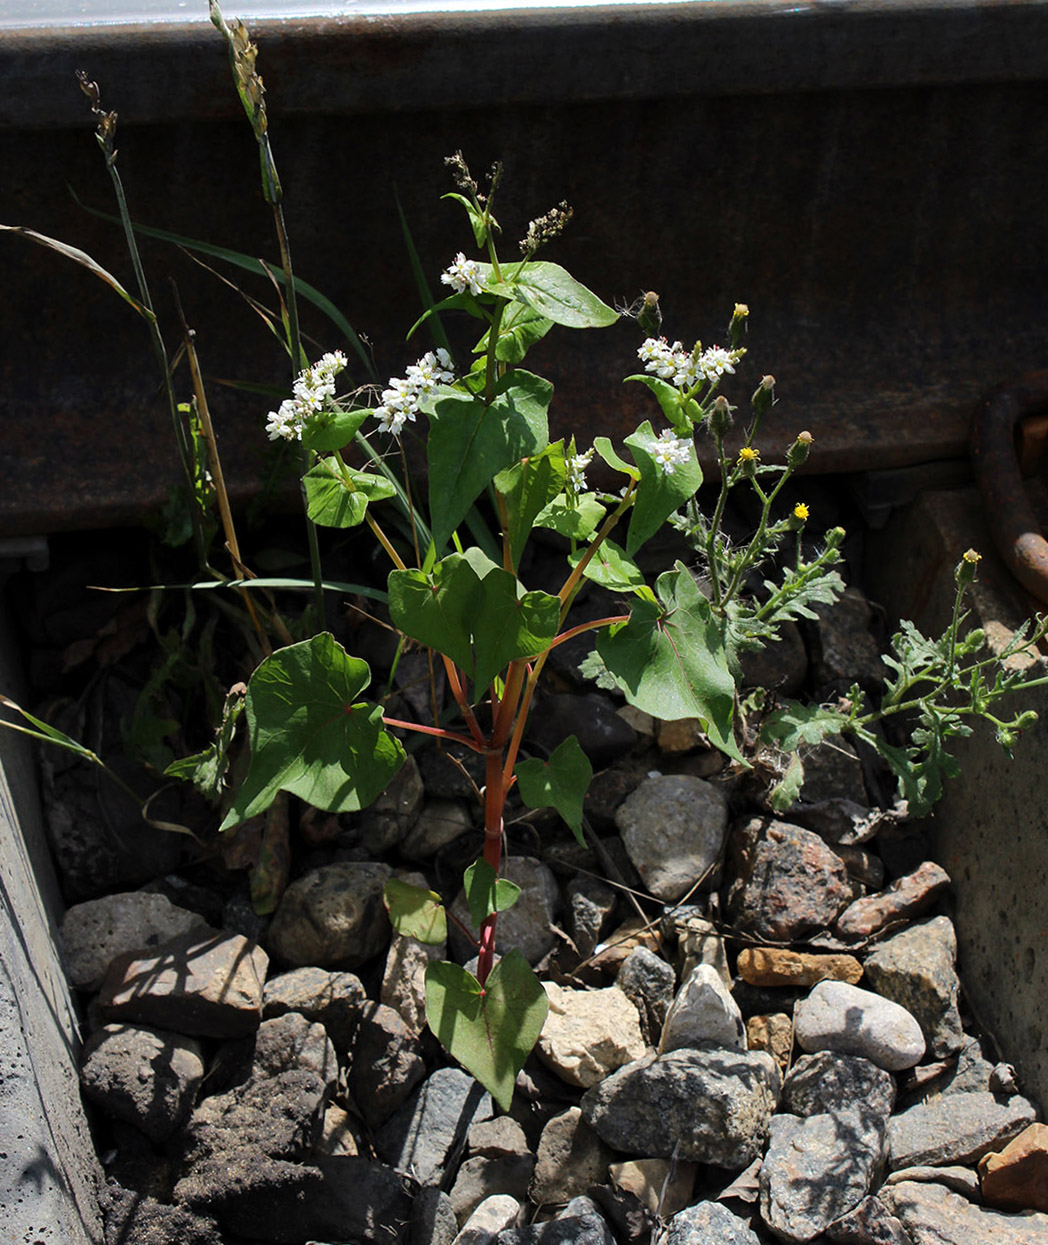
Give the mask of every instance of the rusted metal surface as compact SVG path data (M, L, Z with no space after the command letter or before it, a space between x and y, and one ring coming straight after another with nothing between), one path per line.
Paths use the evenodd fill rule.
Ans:
M659 290L669 337L721 343L735 301L751 305L750 355L726 391L742 410L763 372L777 376L780 402L764 424L765 459L774 460L803 428L814 433L813 472L901 466L966 455L970 409L992 376L1020 374L1048 360L1048 257L1042 207L1048 192L1048 116L1035 51L1048 4L796 6L712 3L578 12L562 29L529 14L443 24L435 17L259 27L260 58L297 274L324 291L371 342L379 379L399 374L430 342L403 339L419 305L397 217L398 197L431 284L470 235L457 207L439 199L449 187L442 157L460 147L476 169L507 159L501 217L507 254L533 218L566 197L576 210L572 228L549 253L609 302L630 303L641 290ZM72 69L81 65L101 84L104 104L119 111L119 164L135 219L275 261L271 222L258 189L257 152L233 94L222 43L206 23L191 35L141 29L124 40L93 31L0 40L6 114L0 114L0 222L30 226L81 247L128 283L131 278L119 230L75 205L67 186L93 207L112 211L111 193ZM0 239L5 282L0 321L0 536L135 522L157 507L178 475L144 325L100 283L55 255L8 235ZM178 338L165 280L174 275L209 374L208 389L230 491L243 501L258 487L268 449L263 429L268 402L217 383L228 378L286 384L279 347L238 296L170 247L146 243L145 260L170 345ZM638 370L636 326L626 321L607 331L551 334L528 359L555 383L552 432L620 437L659 412L647 391L620 379ZM1007 26L1023 54L983 78L959 52L959 32L1000 40ZM308 307L303 322L318 352L345 343ZM422 86L444 59L477 68L477 76L449 72L428 106ZM778 42L754 41L763 20L779 22L798 55L787 65ZM448 321L460 358L468 358L470 327ZM849 71L843 52L864 31L872 35ZM269 286L232 273L256 297L272 303Z
M1016 436L1021 421L1042 416L1048 411L1048 370L1027 373L1015 382L999 385L983 397L978 404L972 421L971 450L975 477L984 505L986 518L997 549L1017 579L1039 601L1048 603L1048 542L1042 533L1022 479Z

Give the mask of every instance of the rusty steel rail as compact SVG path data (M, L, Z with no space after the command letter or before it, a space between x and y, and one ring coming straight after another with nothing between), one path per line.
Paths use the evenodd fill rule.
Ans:
M971 432L971 454L976 482L984 503L985 516L998 551L1019 582L1041 602L1048 603L1048 542L1043 535L1024 486L1016 435L1022 421L1048 415L1048 374L1047 370L1024 373L1017 381L998 385L981 399L974 413Z

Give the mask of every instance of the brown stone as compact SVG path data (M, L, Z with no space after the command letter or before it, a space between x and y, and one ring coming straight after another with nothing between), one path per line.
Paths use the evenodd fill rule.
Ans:
M896 922L907 920L926 910L950 884L950 877L943 868L934 862L926 861L912 872L899 878L884 891L855 901L837 919L836 932L841 938L850 939L868 938Z
M863 971L861 963L853 956L846 954L820 954L796 952L779 948L748 947L738 955L738 972L747 983L756 986L812 986L823 980L838 980L855 984L861 979Z
M113 960L98 999L106 1020L127 1020L189 1035L221 1038L248 1035L259 1028L268 956L258 945L239 934L226 935L203 926L167 942L149 957L130 952Z
M732 879L727 894L727 918L742 930L767 941L788 942L831 925L848 904L852 892L844 864L819 836L804 828L772 818L747 818L736 828L731 840Z
M640 946L657 953L661 950L661 939L657 927L638 918L631 918L620 926L599 945L592 958L593 965L612 975L616 974L631 951Z
M1005 1210L1027 1210L1048 1211L1048 1125L1033 1122L1001 1151L984 1155L979 1164L983 1200L986 1204Z
M700 718L685 718L671 721L660 721L656 724L657 734L657 743L661 752L668 754L676 754L685 753L708 743Z
M747 1023L747 1044L749 1050L762 1050L772 1055L781 1069L785 1071L789 1064L793 1046L793 1024L791 1016L786 1013L774 1013L766 1015L757 1015L750 1018Z

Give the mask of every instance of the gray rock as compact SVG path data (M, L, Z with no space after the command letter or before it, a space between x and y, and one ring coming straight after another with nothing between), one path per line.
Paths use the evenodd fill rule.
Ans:
M293 1069L276 1075L251 1079L227 1092L203 1100L195 1109L179 1140L183 1166L190 1169L212 1160L221 1163L232 1156L252 1150L272 1159L299 1160L311 1154L322 1132L327 1089L323 1079L313 1071Z
M71 984L78 989L94 992L101 987L111 962L116 956L135 951L146 952L205 923L198 914L174 905L166 896L141 892L122 892L74 905L67 910L60 929L63 962Z
M360 1007L366 999L366 993L358 977L349 972L334 972L308 965L270 978L264 986L262 1019L271 1019L292 1012L300 1013L309 1020L322 1023L338 1050L345 1053L350 1046L359 1018Z
M938 1183L964 1196L970 1201L977 1203L981 1201L981 1185L978 1173L974 1168L954 1165L948 1166L919 1166L909 1167L889 1172L885 1178L884 1185L888 1186L905 1181L924 1183Z
M816 804L842 800L858 806L866 806L869 802L865 787L861 762L853 746L848 740L838 735L825 738L813 748L806 750L804 757L804 779L799 798L805 803Z
M568 922L568 931L580 955L584 958L589 957L608 929L618 905L618 893L610 886L588 875L578 874L567 886Z
M394 933L388 952L380 992L380 1002L395 1010L414 1033L421 1034L426 1026L425 995L425 975L428 965L435 960L447 959L446 943L424 945L413 938Z
M878 688L883 681L884 669L878 644L871 631L872 610L864 594L857 588L849 586L837 601L830 605L814 606L817 615L815 652L813 656L814 676L819 684L843 683L842 690L855 681L867 688Z
M535 1166L535 1156L530 1153L493 1157L485 1155L475 1155L466 1159L460 1166L450 1194L452 1206L458 1222L463 1225L478 1206L489 1197L500 1194L507 1195L519 1202L525 1202Z
M613 1153L584 1121L579 1107L572 1107L549 1119L541 1133L530 1194L531 1201L538 1207L565 1202L607 1179L608 1167L614 1157Z
M478 1205L455 1238L452 1245L488 1245L495 1240L499 1232L513 1224L521 1211L521 1204L515 1199L507 1195L494 1195Z
M263 1021L256 1035L254 1055L254 1076L273 1076L294 1067L318 1073L330 1092L334 1090L338 1075L338 1062L334 1047L322 1024L309 1021L299 1013L288 1013L282 1016Z
M1041 1245L1048 1239L1048 1214L1029 1211L1018 1214L1004 1213L975 1206L964 1197L939 1184L929 1183L903 1182L882 1188L879 1197L902 1223L914 1245Z
M605 1220L598 1214L559 1218L544 1223L504 1229L496 1238L498 1245L615 1245L615 1240Z
M504 952L516 947L534 965L556 945L557 939L551 928L558 916L560 897L554 874L548 866L533 857L511 856L504 859L503 876L521 886L521 893L514 906L498 915L498 940L500 951ZM449 922L449 946L454 957L462 964L476 955L476 948L453 922ZM473 929L464 892L460 891L452 906L452 911L466 927Z
M681 980L686 979L698 964L708 964L716 969L725 985L731 990L733 984L731 972L729 971L724 937L711 920L695 913L691 913L673 920L673 931L677 938Z
M948 917L941 916L908 928L882 942L865 960L864 969L866 978L874 990L904 1007L916 1018L925 1036L928 1052L936 1058L943 1058L960 1050L965 1040L957 1003L960 985L956 969L957 942L954 927Z
M666 1017L658 1047L659 1054L684 1047L715 1046L723 1049L744 1051L746 1047L745 1026L739 1009L716 969L710 965L700 964L685 979L675 997Z
M362 845L371 856L378 856L389 851L403 841L414 827L422 810L425 793L419 768L413 756L409 754L393 779L382 794L369 806L357 814L355 824Z
M892 1169L922 1165L974 1164L985 1154L1002 1148L1036 1118L1035 1107L1019 1094L1003 1101L987 1091L949 1094L918 1104L892 1118L889 1130L889 1161Z
M797 1116L809 1116L862 1104L871 1112L887 1119L893 1109L895 1100L895 1084L892 1076L869 1060L858 1056L828 1052L820 1052L803 1056L795 1062L784 1080L781 1101L782 1108Z
M797 1003L794 1011L796 1040L807 1053L826 1050L863 1056L887 1071L898 1071L914 1066L924 1054L924 1038L916 1019L902 1007L878 995L843 982L823 981L813 988L808 997Z
M471 1126L467 1135L467 1150L470 1155L483 1155L489 1157L506 1157L527 1155L531 1153L524 1130L516 1120L509 1116L499 1116L493 1119L477 1122Z
M428 860L444 847L473 829L473 817L470 807L462 801L434 798L426 801L415 823L400 846L401 853L410 860Z
M615 821L628 853L644 884L653 895L668 902L677 901L706 874L705 889L711 889L713 868L721 856L727 831L728 810L726 797L720 788L701 779L683 775L666 775L646 779L616 808Z
M406 1245L452 1245L458 1238L458 1227L449 1195L438 1187L430 1186L419 1190L412 1209L412 1218ZM477 1238L472 1245L486 1245L485 1241Z
M383 886L392 874L390 868L383 864L363 862L344 862L319 867L293 882L286 888L269 930L270 948L279 959L291 966L313 965L323 968L355 969L380 952L389 940L391 930L382 899Z
M663 1245L761 1245L760 1239L750 1227L745 1219L741 1218L719 1202L703 1201L688 1207L673 1216L668 1223Z
M200 1046L195 1040L177 1034L128 1025L109 1025L92 1035L84 1049L81 1083L85 1094L108 1114L135 1126L156 1144L167 1140L188 1117L204 1075L204 1063Z
M634 748L637 738L635 731L616 711L618 706L609 696L600 692L558 693L542 697L538 712L531 714L527 737L548 755L569 735L574 735L595 769L603 769Z
M186 1207L167 1204L109 1181L100 1191L100 1201L105 1223L105 1245L129 1245L133 1242L142 1242L151 1245L224 1245L223 1235L214 1219L198 1214Z
M817 834L798 826L774 819L757 817L743 822L731 836L733 878L727 894L727 916L738 927L770 941L790 941L831 925L852 896L845 865Z
M220 1038L244 1036L255 1031L260 1023L263 989L269 958L261 948L239 935L224 935L203 926L166 942L152 955L140 956L133 952L117 957L111 964L98 999L103 1016L110 1020L125 1020L185 1034Z
M808 671L807 652L797 623L787 621L779 627L777 638L758 648L741 653L739 659L742 671L742 688L763 688L787 697L796 694L802 687Z
M877 1196L869 1196L857 1204L851 1211L827 1226L826 1237L837 1245L912 1245L912 1240L900 1221L892 1214Z
M900 1106L909 1106L941 1094L989 1090L994 1065L985 1058L977 1038L966 1035L961 1049L956 1056L933 1064L924 1064L914 1069L900 1084Z
M410 1175L424 1186L438 1184L464 1147L468 1130L474 1122L491 1118L493 1111L491 1097L471 1076L456 1068L449 1067L436 1070L406 1103L396 1111L374 1138L379 1156L397 1170Z
M634 1004L640 1016L642 1032L648 1044L655 1047L661 1034L669 1008L673 1000L676 981L676 976L671 965L646 947L635 947L622 963L616 978L616 985Z
M369 1001L362 1006L351 1054L349 1088L357 1106L371 1128L377 1128L402 1104L425 1075L426 1068L418 1037L392 1008Z
M785 1114L774 1116L770 1123L769 1142L760 1174L760 1206L762 1219L779 1239L797 1245L810 1241L831 1223L853 1209L868 1193L883 1163L886 1139L885 1118L861 1107L849 1107L842 1110L802 1118Z
M249 1147L234 1154L203 1161L175 1185L174 1197L177 1204L217 1219L225 1231L247 1234L259 1241L281 1245L295 1245L302 1241L306 1215L319 1195L324 1178L316 1167L271 1158Z
M681 1049L659 1056L649 1056L618 1071L583 1095L581 1106L584 1119L608 1145L624 1153L655 1157L670 1157L679 1143L679 1158L735 1169L743 1167L761 1150L781 1087L781 1076L775 1061L765 1052Z
M368 1240L397 1239L406 1234L411 1218L413 1189L410 1183L383 1164L356 1157L326 1157L313 1164L287 1163L247 1152L202 1164L176 1186L175 1200L214 1215L230 1233L280 1245L297 1245L304 1240Z

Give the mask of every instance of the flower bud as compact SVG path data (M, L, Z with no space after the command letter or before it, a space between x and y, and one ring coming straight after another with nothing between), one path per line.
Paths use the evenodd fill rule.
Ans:
M775 378L769 375L762 378L760 384L752 396L751 403L754 415L759 421L774 404L776 400L774 394Z
M653 291L649 291L644 294L639 311L637 313L637 324L647 337L658 337L661 331L662 317L658 294Z
M814 439L811 433L806 430L799 434L787 453L787 462L790 467L795 468L806 462Z
M846 534L844 529L838 526L827 532L825 538L825 542L827 550L836 550L841 546L845 538Z
M738 348L745 334L749 312L747 304L736 303L734 309L729 328L729 335L732 349Z
M955 570L955 582L960 589L969 585L974 581L977 565L982 556L975 549L968 549L963 555Z
M723 395L719 395L714 400L709 412L709 428L714 435L723 436L731 426L733 409Z

